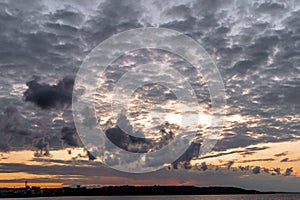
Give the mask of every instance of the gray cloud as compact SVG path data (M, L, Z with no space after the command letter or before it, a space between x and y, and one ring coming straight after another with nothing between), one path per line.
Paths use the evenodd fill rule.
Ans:
M252 171L254 174L259 174L261 169L261 167L257 166L253 168Z
M205 162L201 163L200 169L203 169L201 170L206 171L208 168Z
M293 171L293 170L292 166L291 168L287 168L284 174L284 176L290 176Z
M81 141L76 131L75 127L70 127L66 126L62 128L60 138L62 141L62 146L65 147L79 147L83 146Z
M142 16L143 9L140 4L134 1L128 1L114 0L112 1L106 1L102 3L98 6L97 10L94 16L90 17L85 23L85 25L82 31L84 39L88 42L88 44L94 47L98 44L105 39L109 37L113 34L133 28L138 28L142 26L139 20Z
M228 136L225 131L225 138L216 145L215 150L224 150L230 148L243 147L253 144L267 142L284 141L295 139L295 135L299 135L298 133L299 127L292 122L279 122L275 120L269 120L272 115L273 119L280 118L286 115L293 115L297 114L299 109L298 90L299 81L296 74L300 74L296 63L299 58L295 44L295 35L298 35L297 27L298 19L297 11L292 11L294 8L293 2L280 3L274 2L239 3L232 1L225 3L215 1L214 3L202 2L201 7L198 3L192 6L188 5L182 5L170 8L164 12L170 21L162 26L172 28L187 33L202 43L205 48L209 53L217 58L217 62L223 75L227 91L229 107L239 105L235 112L245 116L254 117L260 116L261 120L260 126L253 128L235 124L234 128L228 128ZM262 14L272 15L276 21L267 20L263 20ZM253 135L264 135L258 139ZM273 28L280 24L283 28ZM248 91L247 94L242 95L243 91ZM276 136L270 136L271 132L276 134ZM286 127L294 127L291 129L286 129ZM285 13L289 11L290 15ZM289 135L283 135L283 132ZM171 17L175 17L174 21ZM274 79L276 76L278 80Z
M297 31L298 15L290 3L265 2L252 4L229 1L225 3L219 1L209 2L203 1L188 4L182 3L175 6L162 7L162 16L167 22L161 21L160 26L172 28L186 33L202 43L209 53L216 58L225 82L229 105L235 105L239 114L254 117L259 116L262 120L261 126L254 128L248 128L238 125L228 128L228 135L225 131L225 139L216 146L215 150L221 150L249 145L264 142L287 141L296 138L299 128L294 122L279 122L275 120L263 121L271 118L275 119L285 115L297 113L298 107L298 82L296 76L298 70L295 64L297 60ZM83 11L78 3L69 4L51 12L47 12L49 8L41 3L30 1L30 6L23 4L3 3L2 11L3 15L2 25L5 29L2 42L4 47L2 65L8 67L13 65L21 70L22 78L26 82L34 74L41 76L46 84L35 82L30 83L39 87L39 92L33 91L24 98L43 108L48 108L62 104L68 104L69 94L54 98L52 94L62 94L47 83L62 79L69 74L73 76L78 68L83 57L97 44L114 33L131 28L140 27L146 23L146 11L142 8L142 4L129 1L120 1L104 2L95 6L94 11L89 15ZM279 16L274 16L275 23L267 19L263 21L261 17L262 13L273 15L270 10L276 10ZM10 82L15 79L6 72L2 72ZM29 20L30 15L36 16L37 21ZM11 39L11 31L15 33L16 40ZM283 29L273 27L278 24L282 24ZM24 26L21 31L14 30L22 25ZM254 133L264 135L256 138ZM273 80L272 76L277 76L278 80ZM248 94L240 95L247 90ZM252 12L258 17L252 17ZM270 132L277 136L270 136ZM254 79L259 81L251 83ZM248 24L247 28L242 24ZM290 32L286 31L290 27ZM285 77L290 77L288 81ZM43 74L47 74L45 78ZM272 109L268 109L271 105Z
M281 169L279 168L274 168L274 172L278 175L282 174L281 173Z
M233 161L229 161L227 164L227 168L230 169L231 167L235 162Z
M285 156L289 153L287 152L283 152L281 153L276 154L273 156L280 157Z
M250 166L240 166L238 167L241 171L246 172L249 170Z
M153 25L147 15L153 15L145 10L143 1L104 1L100 4L94 1L88 5L79 1L59 3L43 1L1 1L0 6L0 75L0 108L2 113L0 121L0 151L9 151L13 146L38 149L36 155L49 155L49 151L57 144L58 148L80 146L75 130L70 125L72 121L72 114L70 110L71 94L73 79L66 76L74 77L83 59L93 47L112 35L128 29L141 27L145 25ZM244 155L256 153L264 148L247 148L247 146L262 143L298 140L300 127L298 119L300 106L299 75L299 28L300 24L299 5L298 1L259 1L255 2L237 1L189 1L191 2L169 3L154 12L159 17L158 26L171 28L185 33L200 42L217 63L225 83L229 113L241 115L247 122L235 122L227 125L222 133L223 138L215 147L214 151L222 151L234 148L246 148L240 151L221 152L209 158L235 153ZM151 149L156 145L124 135L117 127L110 127L107 132L111 140L126 148L139 149ZM183 168L191 169L190 161L199 152L199 146L193 144L186 153L172 164L183 165ZM192 85L202 103L209 107L209 100L203 84L199 81ZM185 75L195 75L195 72L178 60L173 60L174 67ZM150 51L141 52L124 62L137 59L135 66L151 60L145 56ZM118 66L107 73L107 81L116 81L120 74ZM252 173L257 174L263 172L277 174L278 169L266 169L258 166L253 169ZM161 61L169 54L161 52L151 54L152 59ZM159 92L150 87L149 92L142 97L148 98L158 96ZM282 162L296 162L297 159L283 157L288 153L273 155L282 158ZM279 173L289 176L293 171L291 167ZM41 77L40 81L36 80L30 81L34 75ZM203 171L209 171L205 162L201 167ZM168 99L173 99L172 93L167 93ZM252 170L245 167L240 167L241 171ZM25 102L21 101L23 92ZM191 80L200 80L198 76ZM23 90L26 82L28 87ZM168 136L169 132L161 135ZM106 90L101 91L106 95ZM167 144L166 140L161 144ZM62 140L62 145L58 144Z
M8 107L0 117L0 134L1 138L0 145L0 151L8 151L12 149L16 149L21 148L27 145L32 146L31 144L32 140L36 135L26 130L26 123L24 118L15 107Z
M159 131L160 138L158 139L151 139L133 136L127 133L127 131L132 132L133 130L131 125L129 121L125 115L119 115L117 124L121 124L126 128L121 129L118 125L116 127L108 128L105 132L106 135L109 140L116 145L121 148L131 152L137 153L141 153L152 152L161 148L166 145L173 139L174 135L174 134L171 128L170 130L171 125L167 124L165 124L163 128L162 127ZM124 129L126 129L126 132L124 132Z
M281 162L286 162L290 159L287 158L285 158L280 161Z
M180 156L177 160L172 163L172 165L174 169L178 169L178 165L183 164L184 168L187 169L191 169L190 161L195 158L198 158L199 153L200 149L200 144L198 143L192 142L190 146L188 148L183 155ZM205 171L205 166L203 165L205 164L201 165L201 169Z
M14 107L7 107L2 116L0 116L0 134L1 138L0 145L0 151L8 152L14 150L21 150L25 149L36 150L35 156L50 156L49 141L54 138L49 138L44 135L29 129L30 124L22 114Z
M34 148L35 146L38 150L35 152L34 156L38 157L49 156L50 156L49 147L49 143L44 141L44 139L38 139L33 142Z
M55 85L41 84L36 81L38 80L34 80L27 82L28 89L25 91L24 95L24 99L25 101L29 101L34 103L38 106L43 109L47 109L55 107L60 106L70 105L72 101L72 92L74 83L74 79L70 77L65 77L64 79L60 81Z
M267 158L263 159L259 159L245 160L241 161L241 163L254 162L268 161L273 161L276 159L270 158Z

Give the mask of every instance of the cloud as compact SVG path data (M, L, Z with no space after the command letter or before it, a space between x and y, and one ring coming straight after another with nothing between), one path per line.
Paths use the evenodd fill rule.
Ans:
M268 174L270 173L270 169L266 168L263 168L263 171Z
M206 171L208 168L205 162L202 162L200 168L201 170Z
M260 4L256 10L259 12L266 13L275 14L279 12L283 12L287 9L286 8L284 4L282 4L275 2L265 2L261 4Z
M65 147L81 147L82 145L82 143L76 131L75 127L70 127L66 126L62 128L60 138L62 141L62 146Z
M288 167L284 173L281 172L281 168L270 168L258 166L253 167L248 165L249 166L238 166L238 170L239 168L242 172L247 173L251 168L251 172L254 174L258 174L262 172L266 172L265 173L273 176L278 175L289 176L291 175L293 171L293 167L289 168Z
M230 169L231 167L235 162L233 161L229 161L227 164L227 168Z
M151 25L151 15L156 15L156 25L181 31L199 41L216 62L224 81L229 113L238 113L243 120L226 124L221 139L215 147L216 155L209 155L205 158L210 158L237 153L246 156L264 149L260 147L235 151L229 149L246 147L250 145L295 140L299 139L299 59L299 2L259 1L254 3L243 1L202 1L174 2L164 5L150 13L146 11L148 5L141 1L106 1L87 4L77 1L60 3L55 1L0 1L0 43L1 49L0 74L0 108L2 113L0 121L0 151L9 151L13 146L37 149L37 155L48 155L52 145L61 140L62 144L57 148L81 146L75 130L72 125L72 114L70 110L71 94L75 75L84 57L98 44L112 35L128 29ZM164 138L158 142L127 136L117 126L107 129L107 136L122 148L134 151L144 152L168 143L172 139L170 131L160 132ZM173 165L181 165L190 171L193 167L190 161L199 153L199 144L193 144ZM255 174L263 172L278 174L278 168L267 169L257 165L252 171L250 167L240 167L241 171L250 171ZM24 103L20 97L9 95L16 84L23 84L27 82L27 90L18 89L19 94L24 93L24 100L31 103ZM202 96L204 85L196 81L193 86L202 103L209 107L209 100ZM189 72L194 75L193 71L178 61L173 66L185 75ZM157 57L146 58L141 52L140 56L132 57L138 61L133 65L141 64ZM283 162L295 162L300 159L285 158L288 152L276 155ZM120 75L117 67L108 77L109 81L116 80ZM144 98L163 97L157 92L150 92ZM167 53L159 52L159 61L169 57ZM289 176L294 170L289 168L279 173ZM203 163L200 168L210 174L207 164ZM42 78L28 82L34 74ZM130 58L120 68L128 67ZM259 159L248 160L249 162L268 161ZM108 94L103 89L102 94ZM33 168L38 172L38 166ZM89 158L93 160L92 153ZM234 168L231 164L229 170Z
M300 161L300 159L295 159L285 158L280 161L281 162L296 162Z
M201 0L201 7L199 2L179 3L171 3L154 12L161 17L159 26L172 28L183 32L191 36L202 44L212 57L216 60L225 83L229 107L236 107L236 111L243 115L256 118L258 114L262 120L259 127L244 127L237 125L227 127L228 132L224 134L224 142L217 143L216 150L221 150L265 142L271 142L294 139L298 132L299 127L288 122L278 122L275 118L290 114L295 114L299 106L297 80L296 75L298 71L296 67L297 59L297 43L293 34L297 34L298 15L290 3L262 2L251 3L230 1L225 3L221 1L207 2ZM1 65L6 66L4 70L10 70L9 65L19 69L23 77L17 77L25 82L34 74L42 77L44 83L33 81L24 98L44 109L66 106L70 103L70 95L54 97L60 93L58 84L53 85L45 84L55 80L59 80L68 75L74 76L85 55L96 45L113 34L132 28L141 27L145 24L152 22L146 16L154 13L147 13L143 2L123 1L106 1L94 5L93 12L87 13L83 11L91 7L77 2L57 6L56 3L38 2L33 1L27 4L3 3L1 26L5 27L2 34L3 58ZM5 82L16 82L15 78L4 71L0 71L6 78ZM264 18L263 14L272 15L274 20ZM272 10L278 11L278 16L273 16ZM4 86L5 92L9 91L11 86ZM279 130L283 127L292 127L291 129ZM33 85L37 86L38 91L33 91ZM16 27L22 27L22 31L17 30ZM30 20L31 16L35 16L35 20ZM60 132L61 126L55 131ZM270 132L277 136L270 136ZM266 123L265 118L271 121ZM257 136L264 133L262 137ZM278 27L279 23L283 27ZM290 77L288 81L285 77ZM272 109L268 110L271 105Z
M4 114L0 116L0 138L1 136L0 145L0 151L8 151L12 149L19 148L23 148L26 146L32 147L31 142L32 144L32 139L33 139L38 136L32 132L27 130L27 124L24 117L20 114L16 107L12 107L7 107L3 113Z
M192 142L191 144L185 152L176 160L172 163L172 165L174 169L178 169L178 165L184 164L183 165L185 169L189 169L191 168L190 161L195 158L198 158L199 153L200 149L200 144L198 143ZM200 167L203 169L205 168L204 164Z
M49 14L50 21L55 22L59 22L62 24L72 26L74 27L79 26L84 22L84 19L85 17L83 13L78 12L78 10L73 10L67 7L66 7L63 9L56 10L56 12L52 13ZM61 26L60 29L63 29Z
M48 156L50 155L49 151L50 145L49 143L53 144L53 148L61 148L61 146L55 146L56 142L58 139L56 135L47 135L44 129L40 130L41 128L36 129L35 125L39 123L39 121L34 121L34 125L25 117L23 113L20 113L16 107L11 106L6 108L2 115L0 115L0 138L1 136L0 145L0 151L6 152L10 151L27 149L32 150L37 150L35 154L37 156Z
M262 159L257 159L245 160L241 161L241 163L254 162L270 161L274 161L276 159L270 158L266 158Z
M133 1L128 1L115 0L111 1L105 1L100 3L94 15L92 16L86 21L82 31L84 40L92 47L94 47L107 38L116 33L134 28L138 28L142 26L140 19L142 18L143 10L144 10L140 3Z
M27 101L31 102L43 109L49 109L54 107L63 106L67 105L68 107L71 103L72 99L72 92L74 83L74 79L70 77L65 77L64 79L60 81L55 85L50 85L42 83L42 84L37 82L37 80L33 80L26 83L28 87L28 88L24 93L24 100Z
M289 158L285 158L280 161L281 162L288 162Z
M293 34L298 34L297 26L299 22L297 13L292 2L288 3L271 2L241 3L233 2L225 3L215 2L218 6L213 7L211 3L205 2L200 6L188 4L173 7L164 11L165 17L170 20L162 26L185 32L201 43L204 47L216 60L225 82L229 108L250 119L244 123L238 122L227 128L228 134L224 131L224 139L217 144L215 149L220 151L232 148L243 147L253 144L265 142L288 141L297 138L299 128L291 121L279 122L278 118L284 118L285 115L297 115L299 108L298 88L299 82L296 74L300 74L296 64L299 57L295 45ZM271 14L273 21L262 16ZM277 132L275 138L269 134ZM261 120L254 120L258 115ZM292 125L292 129L286 129Z
M284 176L290 176L292 174L293 170L292 166L291 168L287 168L284 174Z
M129 120L128 120L126 115L122 114L118 116L117 125L115 127L109 128L105 131L105 133L107 137L112 143L125 150L137 153L143 153L155 151L161 148L169 143L173 139L174 135L174 134L172 130L171 125L167 124L166 124L158 131L159 133L160 138L156 139L140 137L136 137L132 135L133 131L132 127ZM118 126L122 124L122 129ZM132 134L127 134L130 133Z
M213 158L227 155L234 154L250 155L254 154L258 151L264 150L270 148L268 147L248 147L243 150L237 150L225 152L218 153L213 155L209 155L202 157L202 159L211 158ZM216 147L215 150L218 150Z
M251 151L256 151L265 150L271 147L265 147L267 146L263 147L249 147L245 149Z
M257 166L253 168L252 171L254 174L259 174L261 169L261 167Z
M287 152L283 152L281 153L276 154L273 156L280 157L285 156L289 153Z
M282 174L281 173L281 169L279 168L274 168L273 171L278 175Z
M49 143L44 141L44 139L42 138L40 139L36 139L38 140L33 141L33 146L38 149L35 153L34 156L37 157L50 156L49 147Z
M240 166L238 167L241 171L246 172L249 170L250 166Z
M97 158L93 156L91 152L87 151L87 155L89 160L95 160Z

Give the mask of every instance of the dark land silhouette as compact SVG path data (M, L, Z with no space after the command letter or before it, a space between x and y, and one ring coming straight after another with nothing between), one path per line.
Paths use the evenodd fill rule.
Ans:
M96 188L92 188L82 187L78 185L77 187L48 188L32 187L28 186L23 188L0 188L0 198L17 197L43 197L66 196L135 196L139 195L143 196L150 195L209 195L244 194L269 194L273 192L261 192L254 190L247 190L239 188L231 187L212 187L214 186L206 187L184 186L109 186Z

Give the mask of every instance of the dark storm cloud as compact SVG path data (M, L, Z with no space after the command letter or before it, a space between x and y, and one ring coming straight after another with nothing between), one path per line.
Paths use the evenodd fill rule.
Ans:
M148 139L140 137L137 137L130 135L118 126L112 128L108 128L105 132L106 135L109 140L114 144L121 148L131 152L138 153L142 153L151 152L159 149L168 144L174 138L174 134L172 130L168 130L169 126L166 123L165 127L160 130L159 133L161 137L158 139ZM125 129L130 132L132 131L132 127L126 116L122 115L121 114L118 118L118 124L120 123L124 125Z
M62 141L62 146L65 147L81 147L82 145L82 143L76 131L76 128L74 127L68 127L66 126L62 128L60 138Z
M55 85L49 85L44 83L40 83L36 80L33 80L26 83L28 87L28 88L24 93L24 100L27 101L32 102L38 106L43 109L49 109L55 107L61 106L70 105L72 100L72 92L74 83L74 79L70 77L65 77L64 79L60 81Z

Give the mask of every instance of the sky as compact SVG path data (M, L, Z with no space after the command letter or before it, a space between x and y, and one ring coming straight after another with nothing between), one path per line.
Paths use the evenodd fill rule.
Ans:
M160 1L156 0L135 1L127 0L95 1L67 0L62 2L57 0L0 0L0 173L0 187L23 187L26 179L29 185L48 187L73 186L78 184L91 186L112 185L192 185L200 186L222 185L269 191L299 191L300 185L300 65L300 3L296 0L241 1L235 0ZM226 114L223 128L220 132L221 136L211 152L200 157L198 155L201 143L193 143L180 158L159 170L147 173L127 173L115 170L104 164L117 162L116 158L108 152L105 158L100 159L85 147L76 130L72 113L72 93L76 75L86 56L99 44L115 34L132 29L144 27L166 28L178 31L199 42L217 66L223 81L226 95ZM197 135L201 140L207 131L211 114L211 104L208 87L201 73L179 56L159 49L140 49L129 52L115 60L106 70L96 86L95 105L98 122L111 142L127 151L144 152L155 151L170 142L177 134L181 117L176 96L170 89L155 83L141 86L134 91L129 101L127 114L115 116L110 112L113 88L118 84L118 80L128 71L133 71L139 65L158 61L164 66L171 66L189 80L198 100L198 109L200 116L200 124L197 128ZM123 119L123 125L142 137L155 136L153 140L137 139L124 133L117 125L118 117Z

